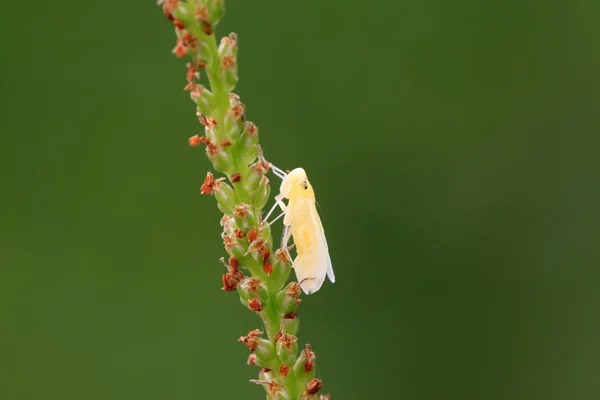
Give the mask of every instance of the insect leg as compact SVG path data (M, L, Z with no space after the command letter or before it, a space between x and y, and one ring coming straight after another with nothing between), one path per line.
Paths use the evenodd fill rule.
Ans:
M284 171L279 168L275 166L271 163L269 163L270 166L273 173L281 179L283 180L285 178L286 174Z
M263 221L261 226L263 229L269 226L286 214L286 211L284 211L274 219L266 224L265 221ZM275 204L275 206L271 209L274 209L277 204Z
M289 252L289 249L287 245L289 241L289 239L291 235L291 231L290 226L284 225L282 237L282 241L281 246L282 250L284 251L293 267L293 263L291 255Z
M284 214L287 210L287 207L283 201L283 197L281 194L274 197L276 202L269 211L266 216L263 220L263 223L268 220L269 217L276 208L278 206L281 208ZM277 217L278 219L281 215Z
M273 212L279 205L278 203L275 203L264 218L263 220L263 224L264 222L265 224L269 217Z

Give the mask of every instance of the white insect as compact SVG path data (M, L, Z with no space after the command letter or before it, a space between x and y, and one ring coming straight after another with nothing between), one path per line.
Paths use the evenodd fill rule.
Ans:
M326 275L332 283L336 281L332 266L323 227L316 209L316 201L314 191L303 168L296 168L287 174L280 169L270 164L272 171L283 180L280 187L280 193L275 198L276 203L267 214L265 222L278 205L284 212L268 224L272 223L284 215L284 226L282 242L282 248L289 254L287 246L291 234L296 246L297 255L292 264L298 281L302 289L307 295L319 290L323 283ZM283 202L284 198L289 200L287 205Z

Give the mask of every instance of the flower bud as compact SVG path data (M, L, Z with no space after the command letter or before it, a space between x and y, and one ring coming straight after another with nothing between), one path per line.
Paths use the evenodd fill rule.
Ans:
M209 89L200 84L193 82L189 82L187 86L183 89L190 91L190 98L196 103L198 112L204 115L209 115L213 110L213 101L214 97L212 93Z
M226 174L230 172L233 164L231 157L227 152L220 148L216 148L216 144L210 143L207 146L207 154L213 165L215 169Z
M225 214L231 214L237 204L237 200L236 195L232 187L224 182L220 182L218 190L214 192L215 200L216 198L220 210Z
M236 288L241 300L242 304L247 305L248 301L254 298L254 294L250 291L247 284L246 283L247 279L252 279L250 278L245 278L245 279L241 281L237 284L237 288Z
M294 366L294 373L299 381L307 382L315 377L315 355L310 345L306 344L304 348L301 352Z
M223 74L223 83L227 91L231 91L235 88L239 80L237 65L237 61L233 56L229 55L224 57L222 62Z
M261 338L256 338L256 347L254 348L254 352L257 357L257 362L261 365L271 365L275 360L276 354L274 350L273 346L271 342L265 339Z
M257 225L256 224L256 218L254 213L250 205L241 203L234 207L233 215L237 225L239 229L245 230Z
M275 257L273 265L273 270L270 276L273 287L280 288L288 280L291 270L291 264L288 260L287 254L284 250L280 248L275 253Z
M267 368L261 368L258 375L260 381L270 382L273 379L274 375L272 370ZM261 366L258 364L257 364L257 365Z
M227 234L222 234L223 242L225 248L229 255L241 259L245 257L246 250L237 240L234 236Z
M286 333L283 333L277 341L276 346L277 354L282 363L288 365L293 365L296 361L298 348L297 341L297 337Z
M283 316L282 326L282 330L292 335L296 335L299 329L299 325L300 321L296 313L289 313Z
M279 391L278 390L272 398L272 399L277 400L291 400L291 397L286 390L285 387L282 387Z
M248 121L243 124L243 130L238 140L239 144L238 145L240 149L240 158L242 165L247 165L251 164L255 160L258 155L258 129L254 123Z
M278 313L284 315L295 311L296 307L296 300L299 298L301 290L300 285L296 282L291 282L283 289L277 294L276 299L277 305L279 306Z
M197 6L196 10L194 15L198 21L203 22L207 22L214 26L218 23L223 16L225 11L224 7L223 0L204 1L205 5L201 5Z
M250 278L245 278L238 283L238 292L241 292L240 296L248 302L254 298L257 298L260 302L265 303L269 301L269 293L267 288L263 281L255 277L248 277Z
M267 371L266 373L263 369L259 375L260 380L250 380L250 382L256 383L264 386L267 393L268 394L267 398L271 400L291 400L291 397L283 385L283 381L279 378L273 378L272 371Z
M234 89L238 81L237 60L237 35L234 33L229 34L231 35L222 38L218 50L221 61L221 69L223 72L223 83L227 91L230 92Z
M260 180L258 186L255 191L254 196L254 206L258 209L262 209L266 204L269 199L270 191L269 179L265 175Z
M264 175L265 174L259 173L261 172L254 168L249 168L249 173L247 174L243 183L244 187L247 191L251 193L255 191L255 190L258 186Z

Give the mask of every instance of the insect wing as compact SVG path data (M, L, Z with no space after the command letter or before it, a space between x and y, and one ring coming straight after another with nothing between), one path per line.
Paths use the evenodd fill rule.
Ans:
M319 249L319 263L326 263L326 272L329 279L333 284L335 281L335 276L333 270L323 226L315 206L314 201L309 207L312 221L316 228L316 232Z

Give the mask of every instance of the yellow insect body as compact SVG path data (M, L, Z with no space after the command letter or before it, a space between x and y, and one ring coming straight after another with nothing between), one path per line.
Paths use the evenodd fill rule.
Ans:
M280 188L280 195L276 196L276 201L285 212L284 221L283 245L286 249L290 234L292 235L296 246L297 255L293 262L293 266L295 270L297 279L303 291L308 294L314 293L321 288L327 274L331 282L335 282L335 277L333 271L323 227L316 209L316 202L313 189L308 180L305 171L301 168L296 168L288 174L283 176L283 181ZM281 202L283 198L289 199L288 206Z

